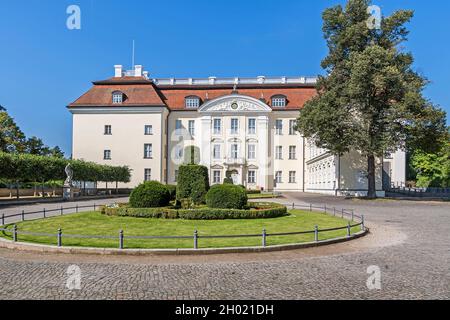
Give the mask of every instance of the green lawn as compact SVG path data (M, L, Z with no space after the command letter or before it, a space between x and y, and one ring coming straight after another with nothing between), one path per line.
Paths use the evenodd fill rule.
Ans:
M62 228L63 234L102 235L117 236L117 239L87 239L63 238L63 246L79 246L117 248L119 231L123 228L125 236L149 235L156 236L166 235L191 236L196 228L199 233L199 248L247 246L261 246L261 237L249 238L202 239L201 236L212 235L249 234L260 234L265 227L268 233L293 232L312 230L316 224L321 229L346 226L348 221L325 214L298 210L290 210L291 215L283 217L270 219L226 220L186 220L152 219L125 217L105 216L98 212L89 212L22 222L17 224L19 231L50 233L55 234L51 237L41 237L19 234L18 241L39 243L55 245L57 228ZM125 248L193 248L193 239L125 239L124 244ZM314 241L314 234L304 235L276 236L267 238L267 245L283 244ZM346 235L346 230L319 233L320 240L333 238ZM1 232L0 236L11 239L11 233ZM360 231L360 227L353 227L352 232ZM12 228L11 224L8 228Z
M257 199L272 198L276 198L278 197L274 195L269 193L268 194L264 194L260 193L261 194L248 194L248 199Z

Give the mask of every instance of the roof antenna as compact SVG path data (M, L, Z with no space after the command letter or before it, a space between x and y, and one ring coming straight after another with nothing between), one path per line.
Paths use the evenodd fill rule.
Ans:
M135 65L135 40L133 40L132 43L132 69L134 69Z

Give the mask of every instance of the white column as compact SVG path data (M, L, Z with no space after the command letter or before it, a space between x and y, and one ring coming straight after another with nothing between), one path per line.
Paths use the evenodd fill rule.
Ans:
M269 119L267 115L262 116L258 116L257 121L258 148L258 179L257 184L262 187L267 191L268 187L268 173L269 175L268 168L269 164L268 139L269 139L268 134L268 129Z
M204 116L200 118L201 125L200 128L200 132L198 145L200 150L200 156L201 160L200 163L205 166L210 170L211 162L211 116Z

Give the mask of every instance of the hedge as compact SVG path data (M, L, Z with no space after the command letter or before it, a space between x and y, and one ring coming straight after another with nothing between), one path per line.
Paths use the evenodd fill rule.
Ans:
M247 205L248 199L245 188L239 186L228 184L224 184L222 185L214 185L208 192L206 196L206 204L211 208L236 209L243 209Z
M177 186L175 185L168 185L170 184L166 185L167 188L170 194L170 200L176 200L176 192Z
M130 196L130 206L134 208L147 208L160 207L167 206L170 201L170 192L166 186L156 181L147 181L137 186L132 192Z
M206 192L207 193L209 189L209 183L208 168L204 166L190 164L192 165L183 165L179 167L178 176L176 195L177 200L189 198L196 204L205 203Z
M101 213L112 216L122 216L142 218L154 218L175 219L198 220L213 220L236 219L250 219L273 218L279 217L287 215L287 210L286 206L274 203L248 203L248 209L243 210L237 209L223 209L201 208L185 210L187 209L177 209L172 207L156 208L132 208L122 205L114 207L103 207Z

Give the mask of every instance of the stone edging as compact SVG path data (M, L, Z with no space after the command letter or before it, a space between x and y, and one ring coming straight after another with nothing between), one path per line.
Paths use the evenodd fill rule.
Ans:
M236 247L192 249L125 249L103 248L81 247L61 247L31 243L19 242L14 242L0 237L0 248L3 248L22 251L28 251L46 253L83 254L108 255L193 255L219 254L234 253L251 253L281 251L315 247L349 241L365 236L370 232L367 227L364 231L360 231L348 237L335 238L316 242L311 242L292 244L278 245L263 247Z

